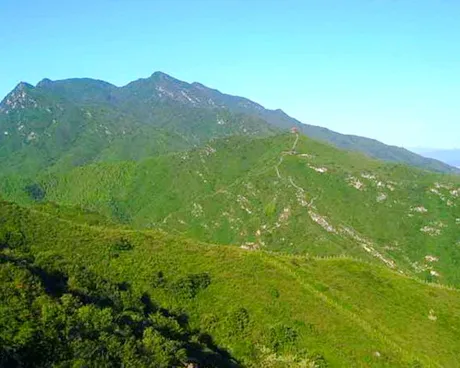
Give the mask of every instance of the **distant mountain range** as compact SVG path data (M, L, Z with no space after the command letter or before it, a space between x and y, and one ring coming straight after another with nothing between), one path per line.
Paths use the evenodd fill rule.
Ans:
M406 164L438 172L458 173L460 170L438 161L420 156L402 148L389 146L375 140L356 136L340 134L321 127L303 124L279 110L269 110L258 104L245 98L227 95L198 83L187 84L159 71L148 78L136 80L123 87L117 87L107 82L91 79L71 79L56 81L44 79L35 86L21 82L0 104L0 158L9 158L0 165L2 172L19 168L23 171L34 172L52 167L64 168L107 159L140 159L153 154L189 148L211 139L236 134L254 136L265 136L294 127L309 137L328 142L340 148L362 152L374 158Z
M418 148L413 148L412 151L423 156L441 161L447 164L455 167L460 168L460 149L443 149L445 150L440 149Z

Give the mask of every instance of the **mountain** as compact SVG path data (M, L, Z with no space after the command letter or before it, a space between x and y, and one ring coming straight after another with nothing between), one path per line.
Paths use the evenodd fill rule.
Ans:
M44 80L34 86L21 82L0 104L0 196L0 225L0 366L177 367L197 368L212 367L456 367L460 348L460 272L460 176L437 172L452 168L366 139L340 135L321 128L301 125L279 110L271 111L247 99L226 95L197 83L188 84L159 72L149 78L137 80L121 88L93 79ZM360 147L401 162L379 161L355 150ZM323 135L312 138L302 133L306 128ZM329 143L334 140L351 148L345 151ZM414 156L421 167L406 165Z
M32 361L36 367L58 366L213 367L453 367L458 363L460 300L458 290L424 283L384 267L346 257L328 258L284 255L195 242L153 230L140 232L108 225L101 219L97 226L85 223L85 213L44 206L25 209L9 203L0 202L0 286L3 296L0 301L0 364L6 366L26 365ZM96 220L90 213L91 223Z
M455 167L460 168L460 149L450 149L442 150L430 149L413 149L411 150L423 156L435 159L446 163L450 165Z
M403 163L438 172L460 172L459 170L435 160L422 157L401 148L388 146L374 140L336 133L324 128L303 124L287 115L281 110L269 110L245 98L227 95L198 83L186 83L160 72L156 72L149 78L136 80L123 87L117 87L106 82L86 78L55 81L44 79L35 87L21 82L0 104L0 158L4 158L0 168L2 172L27 172L32 174L44 169L59 170L97 161L133 159L137 160L156 154L182 150L201 144L212 138L217 138L237 134L255 136L264 136L295 127L307 136L325 141L343 149L360 151L374 158Z
M371 157L383 160L401 163L437 172L460 173L460 171L437 160L419 156L404 148L386 145L376 140L352 135L345 135L330 130L326 128L305 124L289 116L280 109L270 110L248 99L224 94L215 89L211 89L199 83L188 84L161 73L155 73L152 78L156 81L160 80L160 87L154 86L158 91L162 92L161 99L172 99L192 106L203 107L225 107L232 111L238 112L260 117L275 127L286 130L296 127L299 131L312 138L321 140L330 143L339 148L362 152ZM145 80L141 80L131 83L132 87L143 84L145 86L149 83Z
M88 79L73 79L53 82L49 80L43 80L35 87L21 82L0 104L0 169L2 173L20 173L32 175L45 169L58 171L96 161L119 160L128 159L135 160L161 153L183 150L202 143L211 138L238 134L253 135L265 135L277 131L260 118L232 112L226 109L208 109L188 106L178 101L163 101L159 92L152 97L152 92L140 80L135 86L129 85L124 88L118 88L105 82ZM157 77L151 77L148 83L156 84Z
M93 163L64 172L43 174L33 180L20 183L4 181L0 187L7 198L26 204L37 201L49 201L68 206L77 206L101 213L116 222L142 229L158 229L215 244L234 245L253 250L261 249L296 254L309 254L317 256L336 256L344 254L387 266L402 273L445 284L460 285L457 267L460 257L459 239L460 213L460 177L422 171L402 165L373 160L359 153L343 151L299 134L288 133L264 138L231 137L211 141L205 146L182 152L158 156L139 161Z

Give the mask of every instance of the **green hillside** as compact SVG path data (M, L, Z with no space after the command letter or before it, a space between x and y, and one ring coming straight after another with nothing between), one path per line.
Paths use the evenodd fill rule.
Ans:
M183 150L202 144L211 138L242 134L250 136L271 134L277 130L260 118L239 113L233 113L226 109L208 109L184 105L176 101L143 101L136 91L128 88L121 90L105 82L88 79L74 79L64 81L52 82L45 79L35 87L21 82L0 104L0 175L19 173L33 177L36 173L44 170L53 171L61 171L93 162L127 160L137 160L159 154Z
M203 108L225 108L233 112L259 117L273 126L283 130L288 130L296 126L299 131L311 138L321 140L342 149L361 152L371 157L392 162L402 163L437 172L454 173L460 174L460 170L435 159L426 158L400 147L386 145L376 140L354 135L341 134L319 126L304 124L284 113L281 109L271 110L265 108L259 104L243 97L229 95L195 82L191 84L181 81L161 72L156 72L149 78L136 80L123 88L123 94L131 94L136 96L134 108L138 111L145 111L145 104L138 102L142 101L150 104L154 101L175 101L185 105Z
M247 99L226 95L197 83L186 83L159 72L121 87L93 79L44 80L34 86L21 82L0 104L0 197L10 202L0 202L0 367L317 367L458 367L460 344L460 179L452 167L368 139L344 135L300 123L278 110L268 110Z
M369 159L359 154L342 151L302 136L286 134L264 139L249 139L237 137L213 141L205 147L186 152L161 156L138 162L104 163L81 167L64 174L44 175L34 184L43 195L43 200L71 206L76 205L99 212L117 222L140 228L160 229L211 243L237 245L243 248L322 256L350 255L385 265L402 273L411 274L430 281L459 285L460 239L460 179L456 176L444 176ZM32 200L18 185L12 185L8 198L27 203Z
M137 160L163 153L179 151L203 144L210 139L234 135L265 136L295 127L311 138L323 140L343 149L358 151L379 159L407 164L436 172L459 173L458 169L438 161L420 156L401 148L389 146L371 139L340 134L324 128L303 124L287 115L282 110L269 110L258 104L245 98L227 95L198 83L191 84L180 81L157 71L148 78L136 80L123 87L117 87L107 82L85 78L54 81L45 78L35 86L22 82L0 102L0 170L2 174L19 172L32 174L44 170L59 171L94 162L110 160Z
M44 208L27 210L4 202L0 204L1 263L2 295L0 310L0 357L2 363L35 357L38 367L52 364L82 366L167 366L195 361L199 367L239 365L261 367L454 367L458 363L460 312L460 295L457 290L425 284L383 267L345 257L323 258L278 255L263 251L255 252L233 247L208 245L154 231L139 232L107 226L90 225L55 216L56 211Z

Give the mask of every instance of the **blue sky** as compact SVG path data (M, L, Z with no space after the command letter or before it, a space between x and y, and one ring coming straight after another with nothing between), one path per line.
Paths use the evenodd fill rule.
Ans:
M460 147L460 0L313 0L112 0L72 1L0 0L0 96L4 96L20 81L36 83L43 78L93 77L121 85L160 70L187 82L197 81L225 92L250 98L269 108L280 108L303 122L327 127L340 132L373 137L386 143L409 147L426 147L447 148Z

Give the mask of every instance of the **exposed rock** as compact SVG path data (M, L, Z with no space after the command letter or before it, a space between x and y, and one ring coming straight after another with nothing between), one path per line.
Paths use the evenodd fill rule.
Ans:
M248 214L252 214L252 212L250 208L249 207L250 202L249 202L247 198L241 195L238 195L237 197L237 201L239 204L241 209L245 210Z
M437 236L441 234L441 230L440 229L429 226L425 226L421 228L420 231L428 234L429 235L433 236Z
M246 242L240 246L241 249L250 250L256 250L260 249L260 247L257 243L251 242Z
M32 132L29 133L26 139L27 141L28 142L33 141L37 139L37 135L36 133L32 131Z
M204 148L204 152L206 155L207 156L211 155L215 153L216 153L216 149L208 145Z
M300 154L296 155L299 157L303 157L306 158L311 159L315 158L315 156L311 154L302 153L304 154Z
M376 200L378 201L376 202L382 202L386 200L387 199L387 195L384 193L379 193L377 196Z
M308 165L308 167L315 171L319 173L325 173L329 170L327 168L323 167L315 167L311 165Z
M422 206L417 206L419 207L415 207L411 208L411 211L421 213L426 213L429 211L426 208Z
M386 258L385 256L375 249L373 243L359 234L353 229L345 226L341 226L340 232L343 234L348 236L359 243L364 250L369 253L373 256L379 259L391 268L395 268L395 264L393 260Z
M354 177L349 177L348 180L349 185L353 187L358 190L363 190L365 184L358 179Z
M280 215L278 219L278 222L283 223L281 222L285 222L289 219L290 213L290 209L291 208L287 207L285 208L284 208L282 213Z
M312 220L318 224L322 227L327 231L332 233L336 233L337 232L333 226L329 224L326 218L311 210L308 211L308 212Z
M376 176L372 174L367 173L363 173L362 172L361 177L369 180L375 180L376 178Z
M435 222L431 222L430 225L422 227L420 230L421 231L431 236L437 236L441 234L443 228L447 227L447 225L446 225L440 221L433 221Z
M196 203L193 203L192 215L195 217L199 217L203 215L203 209L201 205Z

